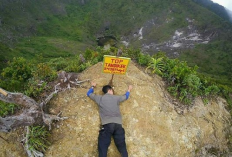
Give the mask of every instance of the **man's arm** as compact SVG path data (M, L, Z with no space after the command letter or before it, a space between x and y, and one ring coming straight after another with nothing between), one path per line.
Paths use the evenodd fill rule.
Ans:
M91 95L94 91L93 87L92 87L88 90L87 94L88 98L90 95L90 93Z
M95 82L91 82L91 88L88 90L87 95L89 98L90 94L92 94L94 92L94 88L96 85L96 83Z
M129 98L130 92L132 89L133 88L131 84L130 86L129 84L128 89L125 95L126 95L126 100Z

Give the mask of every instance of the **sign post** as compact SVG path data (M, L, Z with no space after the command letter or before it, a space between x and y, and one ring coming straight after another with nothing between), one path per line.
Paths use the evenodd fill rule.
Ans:
M114 74L119 74L124 75L126 73L128 66L130 62L130 58L122 57L118 57L114 56L104 55L103 68L103 73L108 73L112 74L112 77L109 83L109 85L112 85Z

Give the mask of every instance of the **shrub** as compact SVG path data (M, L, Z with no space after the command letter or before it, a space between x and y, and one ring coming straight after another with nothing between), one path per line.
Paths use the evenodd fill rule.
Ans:
M87 49L84 54L85 61L86 60L92 60L93 56L94 58L93 52L95 51L88 49Z
M68 63L67 59L61 57L59 58L51 59L48 63L49 66L53 68L53 69L57 71L65 69L69 64L69 61Z
M143 55L141 51L137 49L133 50L135 49L125 48L127 49L122 48L123 55L124 57L128 57L132 59L132 60L136 60L138 62L140 61L138 60L140 55Z
M186 104L189 104L193 98L200 94L200 89L202 85L201 80L197 75L197 73L196 69L198 68L197 66L192 68L187 65L187 62L183 62L178 60L179 59L169 59L165 56L163 59L163 63L162 72L163 70L162 76L167 82L169 84L168 91L173 95Z
M148 55L140 53L137 60L138 60L138 63L143 66L147 66L149 63L151 59L152 58Z
M39 96L46 88L47 82L41 82L40 80L33 78L31 78L28 83L26 87L26 90L24 92L27 96L35 98Z
M163 61L163 58L159 58L155 59L156 58L151 58L151 60L150 60L147 68L146 69L146 70L150 68L152 69L152 73L156 73L160 75L162 75L162 72L164 68L164 65L162 59Z
M192 95L190 94L188 90L184 88L180 88L180 92L179 97L180 101L185 103L186 104L190 104L191 102Z
M80 71L80 67L79 63L78 63L75 61L70 61L68 66L65 68L63 69L67 72L79 72Z
M186 76L183 80L183 85L193 97L197 96L199 93L199 92L201 85L202 84L200 79L197 75L193 74L190 74Z
M3 70L1 74L2 78L0 82L0 84L2 87L3 88L10 91L23 91L25 85L28 79L32 77L32 68L33 70L32 64L21 57L17 58L14 58L12 62L8 62L8 66L5 68Z
M49 65L50 64L44 63L40 63L35 67L37 67L33 74L35 78L40 78L38 79L49 81L54 80L57 76L57 75L56 71L52 69Z
M32 70L30 62L29 62L23 58L21 57L17 58L13 58L13 60L12 62L8 62L8 67L6 67L3 71L1 75L5 78L9 78L13 80L25 81L32 77Z
M209 86L204 88L204 93L203 94L207 96L210 95L214 95L219 94L220 90L218 86L214 85Z
M17 80L13 80L9 78L6 79L6 78L2 79L0 81L0 87L6 89L4 90L13 91L18 91L22 92L24 89L26 82L24 82Z
M80 65L80 71L82 71L86 69L92 65L93 64L89 61Z
M178 84L174 86L169 86L167 89L169 93L170 91L170 95L171 94L175 97L179 96L178 95L179 84L178 86Z

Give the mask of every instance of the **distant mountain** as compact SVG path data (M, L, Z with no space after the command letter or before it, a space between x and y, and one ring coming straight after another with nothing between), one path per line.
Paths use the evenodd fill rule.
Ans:
M94 48L98 46L97 39L102 41L101 45L105 43L109 43L116 46L123 46L141 49L145 53L152 55L163 50L170 57L176 57L186 61L191 65L199 65L199 71L229 85L232 78L232 70L231 66L232 60L232 25L229 21L229 17L225 13L225 8L208 0L131 0L127 1L123 0L100 0L96 1L92 0L52 0L48 1L42 0L0 0L0 63L0 68L4 67L6 62L16 56L22 56L28 59L32 59L39 54L43 54L44 61L58 57L68 57L82 52L87 48Z
M232 11L218 4L213 2L214 1L208 0L193 0L193 1L202 6L208 9L216 14L222 18L231 22L232 22Z

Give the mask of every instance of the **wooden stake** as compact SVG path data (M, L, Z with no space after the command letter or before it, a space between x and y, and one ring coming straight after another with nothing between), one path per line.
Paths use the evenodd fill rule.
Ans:
M4 95L5 96L9 95L8 94L6 91L1 88L0 89L0 93Z
M113 87L113 80L114 74L112 74L111 81L110 79L109 85Z

